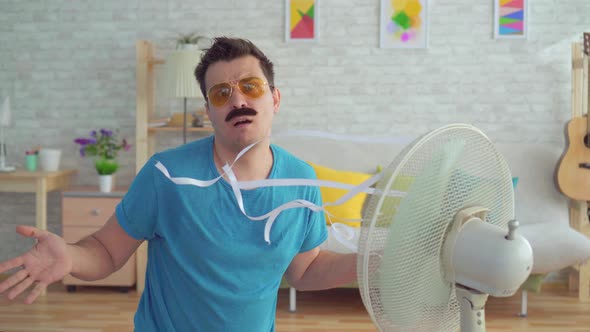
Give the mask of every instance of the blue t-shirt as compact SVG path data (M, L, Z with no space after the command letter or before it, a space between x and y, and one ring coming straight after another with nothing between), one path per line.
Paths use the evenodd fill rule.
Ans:
M282 211L274 222L270 235L271 245L264 241L265 221L253 221L242 215L229 183L222 179L210 187L203 188L191 185L176 185L154 166L159 161L166 167L171 177L185 177L203 180L213 179L220 176L213 162L213 136L153 155L141 170L115 211L122 228L133 238L149 240L145 289L135 316L135 331L225 331L274 331L277 292L282 277L295 255L315 248L328 238L323 212L314 212L306 208L296 208ZM297 199L303 199L322 205L318 187L302 186L286 187L265 187L241 191L246 213L250 216L260 216L285 203ZM317 178L310 166L277 146L271 145L274 161L269 178Z

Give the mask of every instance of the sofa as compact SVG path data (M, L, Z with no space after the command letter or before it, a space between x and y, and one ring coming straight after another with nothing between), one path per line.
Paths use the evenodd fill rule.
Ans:
M515 215L521 226L519 231L529 242L533 250L534 261L531 276L523 286L521 315L526 315L526 291L539 291L541 282L548 273L556 272L566 267L584 262L590 258L590 240L569 226L568 201L556 188L554 177L555 169L564 148L556 145L520 143L493 143L506 160L514 180L518 179L515 189ZM402 150L413 141L414 137L365 137L306 131L281 131L273 134L270 142L284 148L300 158L313 164L327 167L337 171L350 171L371 174L381 167L387 167ZM329 238L321 245L322 249L343 253L354 252L354 248L338 240L335 236L343 232L334 232L334 226L328 226ZM290 311L296 311L296 289L290 288ZM352 241L358 241L358 233L352 235ZM354 208L361 209L358 204Z

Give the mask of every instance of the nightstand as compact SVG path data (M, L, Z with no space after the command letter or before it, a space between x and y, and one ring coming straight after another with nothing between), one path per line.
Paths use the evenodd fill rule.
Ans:
M72 188L71 190L62 192L62 215L63 237L67 243L74 243L83 238L93 233L103 226L114 212L117 205L126 192L124 191L116 191L109 193L101 193L95 188ZM75 291L77 285L102 286L116 286L122 291L126 291L136 283L136 255L134 253L122 268L105 279L94 281L84 281L68 275L63 280L63 284L67 286L68 291Z

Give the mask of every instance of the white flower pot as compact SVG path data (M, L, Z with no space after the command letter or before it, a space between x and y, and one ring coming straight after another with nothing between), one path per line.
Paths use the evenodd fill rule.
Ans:
M182 50L199 50L199 45L197 44L188 44L182 43L184 44L179 44L177 45L177 49Z
M100 192L107 193L111 192L113 188L113 175L99 175L100 180L99 184L99 188Z

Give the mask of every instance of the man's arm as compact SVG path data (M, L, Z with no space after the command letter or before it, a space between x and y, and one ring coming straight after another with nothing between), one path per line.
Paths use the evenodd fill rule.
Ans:
M88 281L102 279L108 276L122 267L143 241L132 238L126 232L119 224L116 214L113 214L101 229L74 244L68 245L68 250L72 259L72 269L71 274L75 277L79 279Z
M332 288L347 284L357 280L356 268L357 254L340 254L320 249L317 247L309 251L296 255L286 271L285 276L290 285L299 290L319 290Z
M117 218L114 214L100 230L74 244L66 244L64 239L50 232L27 226L18 225L15 231L25 237L35 239L36 243L30 250L21 255L0 263L0 273L15 270L8 278L0 282L0 294L6 291L7 298L12 300L26 290L32 287L24 302L30 305L45 290L48 285L60 280L69 273L82 280L96 280L106 277L121 267L142 242L132 238L119 226Z

